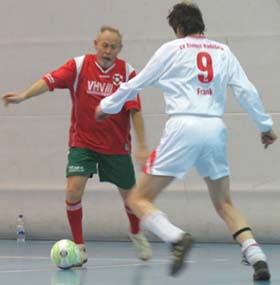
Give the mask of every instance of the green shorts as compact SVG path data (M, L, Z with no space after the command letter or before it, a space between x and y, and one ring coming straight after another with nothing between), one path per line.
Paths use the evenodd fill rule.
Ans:
M108 182L112 183L118 187L124 189L130 189L134 186L135 182L135 174L133 165L132 160L130 155L109 155L103 154L86 149L74 147L69 149L68 158L68 162L66 172L66 177L73 176L87 176L92 177L93 175L98 173L100 182Z

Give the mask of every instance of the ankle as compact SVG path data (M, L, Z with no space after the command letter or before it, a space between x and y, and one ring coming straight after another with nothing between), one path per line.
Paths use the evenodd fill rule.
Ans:
M242 248L241 249L243 254L250 265L254 265L256 262L261 261L266 261L267 259L264 253L258 243L253 239L248 239L242 244Z

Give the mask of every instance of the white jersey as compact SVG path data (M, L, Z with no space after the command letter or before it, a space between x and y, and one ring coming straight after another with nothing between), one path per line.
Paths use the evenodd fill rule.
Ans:
M118 90L111 96L106 98L101 101L101 110L109 114L118 113L126 101L131 99L142 89L146 86L158 86L163 91L166 107L166 111L167 115L182 114L199 116L220 117L224 115L227 90L228 86L232 87L235 96L241 107L246 111L256 124L259 130L263 132L270 130L273 124L271 117L265 112L257 91L253 84L249 81L243 69L236 58L230 50L228 46L203 37L189 37L177 39L163 44L155 53L141 72L135 77L129 81L122 84Z

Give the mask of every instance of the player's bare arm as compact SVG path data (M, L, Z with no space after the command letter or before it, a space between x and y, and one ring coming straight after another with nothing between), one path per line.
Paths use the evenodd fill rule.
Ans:
M264 144L265 149L266 148L270 145L274 143L277 139L278 138L277 136L272 129L266 132L262 132L261 134L261 138L262 144Z
M145 163L148 158L149 154L149 152L146 144L145 135L145 131L143 117L141 112L136 110L130 110L131 117L132 123L134 129L136 142L137 148L134 154L136 161L142 165Z
M6 93L2 96L2 100L4 101L5 106L7 106L10 104L16 104L20 103L25 100L32 97L36 96L50 90L46 82L42 79L41 79L36 82L29 88L26 91L18 93L14 92L10 92Z

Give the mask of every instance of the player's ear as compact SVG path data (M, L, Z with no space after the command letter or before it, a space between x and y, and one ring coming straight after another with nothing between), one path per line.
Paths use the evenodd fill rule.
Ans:
M96 38L93 42L93 47L96 49L98 42L98 40Z

